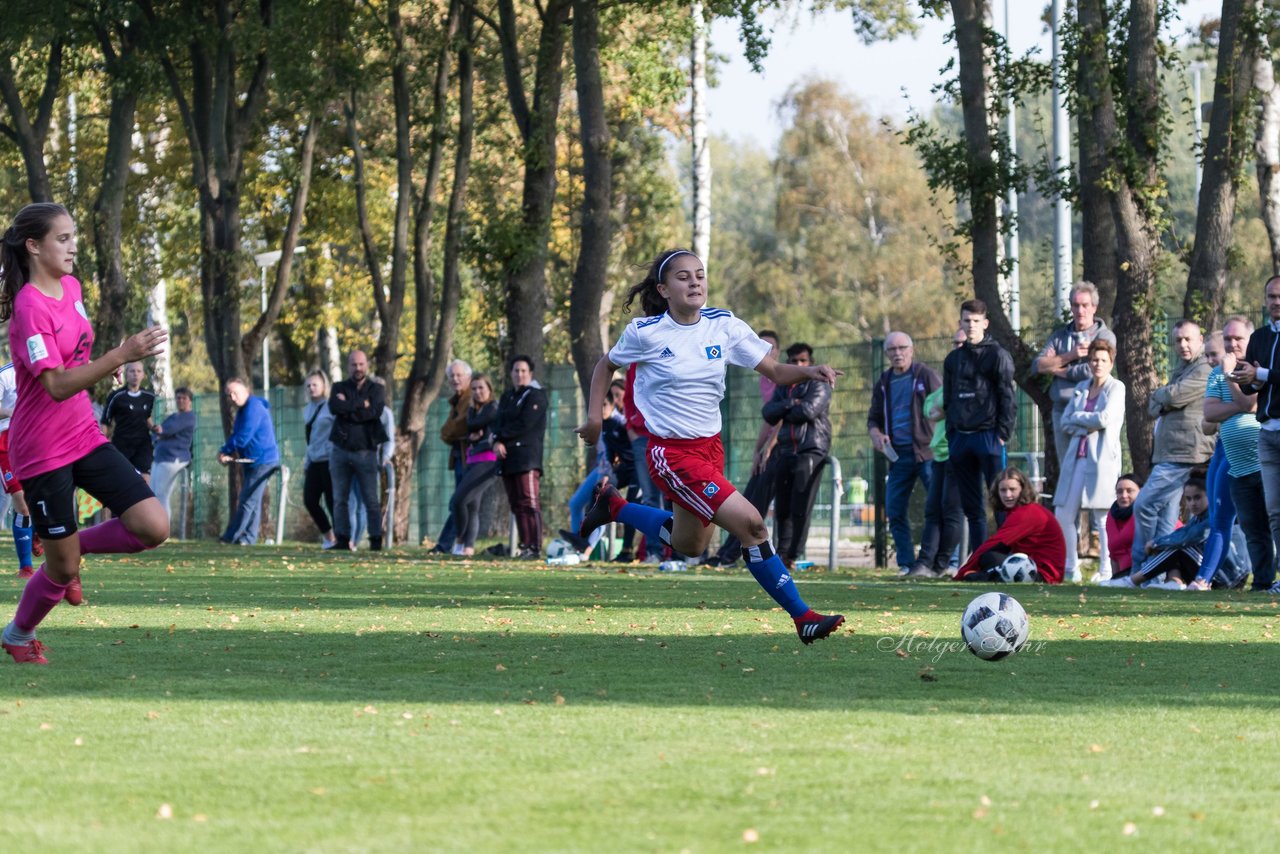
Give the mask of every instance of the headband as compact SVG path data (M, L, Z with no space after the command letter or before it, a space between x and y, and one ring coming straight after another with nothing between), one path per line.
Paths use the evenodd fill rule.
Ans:
M657 271L656 282L661 284L663 272L668 262L681 255L690 255L697 258L696 254L690 251L681 249L674 252L667 256L660 264Z

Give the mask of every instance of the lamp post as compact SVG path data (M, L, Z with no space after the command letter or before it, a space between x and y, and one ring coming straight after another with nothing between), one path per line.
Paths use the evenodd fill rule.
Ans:
M278 249L254 255L255 262L260 269L260 294L261 310L265 315L267 308L267 268L279 262L283 256L283 252ZM264 334L262 344L262 382L264 398L269 392L270 387L269 376L269 347L270 341L269 334ZM293 251L294 255L305 253L306 246L300 245L295 247Z

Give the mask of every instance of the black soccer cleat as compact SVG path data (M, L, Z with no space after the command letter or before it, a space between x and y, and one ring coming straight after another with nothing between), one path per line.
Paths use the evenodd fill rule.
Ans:
M797 631L801 642L807 645L812 644L815 640L824 639L833 633L845 620L844 615L821 615L811 610L808 614L795 620Z
M585 539L596 529L612 522L614 518L611 509L612 499L621 497L617 489L610 483L605 483L603 487L597 486L594 501L592 505L585 514L578 530L578 536Z

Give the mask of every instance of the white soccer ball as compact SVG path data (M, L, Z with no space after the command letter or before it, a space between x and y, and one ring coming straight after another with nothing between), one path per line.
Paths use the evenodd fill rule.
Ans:
M1018 601L1007 594L998 592L987 592L973 599L964 612L961 623L962 638L971 652L984 660L998 660L1015 653L1023 647L1029 638L1029 623L1025 611Z
M1004 583L1016 583L1029 582L1036 579L1036 566L1033 560L1023 553L1010 554L997 568L997 574Z
M547 547L546 559L553 559L576 553L576 550L574 546L562 538L557 538L550 541Z

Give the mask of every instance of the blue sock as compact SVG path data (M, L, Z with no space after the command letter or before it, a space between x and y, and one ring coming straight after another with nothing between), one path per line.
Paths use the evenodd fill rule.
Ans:
M782 561L775 553L770 543L766 541L757 545L744 548L743 552L747 568L763 589L771 595L789 614L793 619L801 617L810 610L801 597Z
M639 530L644 533L649 543L656 544L660 542L670 546L670 524L673 514L669 511L634 502L627 502L617 511L616 520Z
M31 517L15 513L13 523L13 536L20 567L32 567L32 534Z

